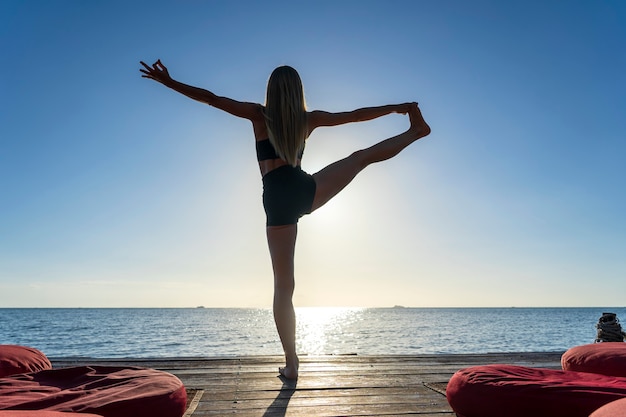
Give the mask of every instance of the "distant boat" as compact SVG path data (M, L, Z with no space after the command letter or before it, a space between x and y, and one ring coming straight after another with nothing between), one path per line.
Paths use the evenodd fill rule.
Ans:
M395 309L399 309L406 308L405 306L399 305L394 305L393 309L394 308Z
M202 306L198 306L195 308L199 309L203 309L206 307Z

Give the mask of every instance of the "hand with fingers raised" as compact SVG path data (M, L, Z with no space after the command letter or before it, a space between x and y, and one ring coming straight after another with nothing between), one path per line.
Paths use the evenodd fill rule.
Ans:
M165 85L168 81L172 80L166 67L161 63L159 58L151 67L141 60L139 64L143 65L144 69L140 69L140 72L143 73L142 77L152 79Z

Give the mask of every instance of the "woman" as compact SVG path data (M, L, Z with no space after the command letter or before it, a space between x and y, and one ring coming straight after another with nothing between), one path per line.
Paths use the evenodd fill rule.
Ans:
M321 111L307 111L301 79L295 69L287 66L278 67L273 72L268 81L265 105L238 101L216 95L209 91L181 83L171 78L166 67L158 59L151 67L143 62L142 77L152 79L191 98L252 122L256 144L257 157L263 181L263 203L267 218L266 233L274 274L274 292L273 309L275 322L285 354L286 366L279 369L280 374L289 379L297 379L299 366L295 341L296 323L292 297L294 289L294 254L298 220L302 215L311 213L323 205L350 183L355 176L368 165L391 158L413 142L429 134L431 130L424 120L416 103L363 108L348 112L332 113ZM395 112L409 115L410 127L406 132L383 141L369 148L360 150L312 175L306 174L300 166L306 140L316 127L339 125L352 122L371 120Z

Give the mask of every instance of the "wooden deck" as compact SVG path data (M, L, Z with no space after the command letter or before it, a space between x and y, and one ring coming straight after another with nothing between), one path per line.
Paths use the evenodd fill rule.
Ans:
M392 356L341 356L301 357L300 377L297 383L280 380L276 371L283 358L270 356L255 357L171 359L52 359L54 368L82 365L127 365L149 367L170 372L178 376L188 389L198 389L192 417L211 416L261 416L265 417L388 416L418 415L424 417L454 416L444 396L445 384L454 372L468 366L493 363L506 363L537 367L560 368L560 353L521 353L517 354Z

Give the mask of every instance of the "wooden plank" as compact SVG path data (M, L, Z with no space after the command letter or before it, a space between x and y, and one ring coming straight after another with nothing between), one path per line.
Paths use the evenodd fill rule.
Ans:
M213 416L273 417L390 416L415 415L426 417L451 417L455 416L441 392L427 385L433 383L445 390L445 383L457 370L470 366L492 363L506 363L537 367L560 368L560 353L532 353L479 354L475 355L368 356L301 356L301 378L296 382L284 381L277 376L277 369L282 363L282 358L273 356L262 357L126 359L52 358L53 367L62 367L84 365L139 366L160 369L177 375L186 386L204 391L193 413L192 417Z

